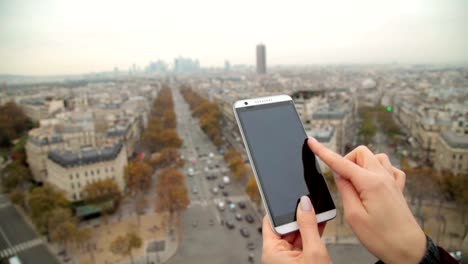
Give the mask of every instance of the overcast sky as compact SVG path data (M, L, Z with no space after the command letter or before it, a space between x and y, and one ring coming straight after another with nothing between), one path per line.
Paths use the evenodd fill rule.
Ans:
M163 1L117 0L102 1L94 0L64 1L56 0L0 0L0 73L19 74L55 74L109 71L116 67L126 71L133 62L143 68L150 60L162 59L170 63L178 56L198 58L203 66L222 66L225 59L234 64L255 64L255 45L261 42L267 46L267 65L288 64L367 63L468 63L468 0L423 0L419 1L403 0L335 1L325 0L319 1L307 0L267 1L243 0L228 1L218 0L167 0Z

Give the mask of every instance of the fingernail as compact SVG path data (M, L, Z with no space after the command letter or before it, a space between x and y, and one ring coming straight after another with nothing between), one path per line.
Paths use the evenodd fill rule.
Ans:
M313 142L317 142L317 140L315 138L311 137L309 137L309 141L310 140Z
M302 196L300 202L301 210L306 211L311 211L312 209L312 205L309 197L307 196Z

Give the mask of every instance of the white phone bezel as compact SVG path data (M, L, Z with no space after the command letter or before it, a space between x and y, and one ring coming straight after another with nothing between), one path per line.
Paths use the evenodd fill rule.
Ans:
M241 100L236 101L233 105L233 110L244 144L247 150L247 154L256 180L267 215L274 232L280 235L283 235L295 231L299 229L297 222L298 221L294 221L280 226L274 226L272 219L260 182L259 183L257 172L250 153L250 150L243 132L242 124L240 122L236 109L241 108L275 103L289 101L294 101L291 97L287 95L275 95L277 96L272 96L256 98ZM330 220L336 217L336 208L328 211L316 215L318 223ZM305 129L304 132L306 134Z

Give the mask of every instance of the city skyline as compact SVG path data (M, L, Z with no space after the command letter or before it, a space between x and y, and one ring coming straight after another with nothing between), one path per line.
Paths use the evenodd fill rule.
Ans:
M196 3L180 1L169 2L125 1L117 3L110 1L83 1L72 3L49 0L39 3L33 1L17 2L2 0L0 4L0 22L3 26L0 30L0 59L4 62L0 67L0 74L49 75L109 71L116 67L127 70L133 64L143 66L154 60L172 61L175 57L186 56L199 59L202 67L221 67L226 59L233 64L255 65L252 48L261 41L269 47L268 65L346 64L403 63L467 63L468 34L464 25L468 24L467 10L468 2L460 0L448 1L387 1L383 2L365 1L353 2L339 1L323 2L297 1L281 3L237 1L235 5L208 0Z

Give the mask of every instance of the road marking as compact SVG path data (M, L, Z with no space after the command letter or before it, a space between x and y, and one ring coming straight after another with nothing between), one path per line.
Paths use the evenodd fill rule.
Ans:
M10 248L11 244L11 243L7 236L5 234L2 228L0 226L0 233L7 243Z
M0 250L0 255L2 258L5 257L15 255L21 252L40 245L45 242L40 238L37 238L35 239L23 242L12 247L10 243L10 245L8 248L1 251Z

